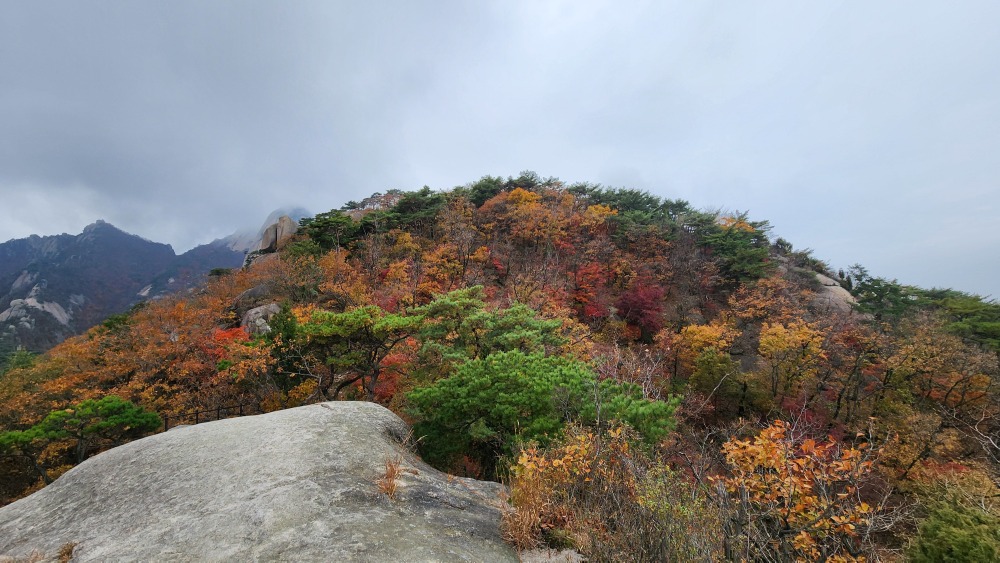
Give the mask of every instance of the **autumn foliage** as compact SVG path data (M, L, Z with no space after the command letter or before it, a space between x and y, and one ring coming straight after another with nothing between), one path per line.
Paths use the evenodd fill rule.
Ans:
M560 444L544 449L532 444L522 450L510 474L511 510L503 517L502 530L511 542L523 549L545 544L574 545L591 560L602 561L620 560L637 561L718 560L724 555L721 512L683 478L641 446L634 432L627 427L617 426L596 432L574 427Z
M730 533L730 550L760 560L804 560L849 561L864 560L862 543L872 526L873 507L861 499L861 488L872 471L878 454L867 442L854 447L846 447L832 439L820 441L810 438L796 440L790 433L789 425L779 420L774 422L750 440L733 439L723 445L723 452L732 472L718 481L731 499L733 512L727 523Z
M991 522L1000 512L989 500L1000 477L1000 304L953 290L925 290L874 277L859 266L840 274L781 238L772 242L769 225L742 212L709 212L640 191L561 182L525 173L508 179L489 177L449 190L387 191L303 221L302 230L283 251L258 258L251 267L211 279L194 292L144 303L37 357L6 357L0 377L0 433L26 433L54 413L113 396L163 417L242 404L247 412L263 412L329 400L371 400L390 407L423 432L422 454L444 468L481 478L510 474L515 509L507 528L519 544L571 544L599 561L618 550L632 559L888 559L911 551L912 538L938 538L959 521ZM8 446L0 456L0 500L7 502L29 493L78 462L77 442L67 439ZM858 303L831 303L816 273L835 279L853 291ZM950 493L982 512L947 514L935 502ZM258 324L242 322L246 312L263 305L271 312ZM121 440L88 440L83 458ZM742 548L700 534L743 539Z

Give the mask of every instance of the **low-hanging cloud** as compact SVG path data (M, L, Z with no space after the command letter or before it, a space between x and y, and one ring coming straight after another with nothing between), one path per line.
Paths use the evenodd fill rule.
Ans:
M509 175L529 168L544 176L645 189L702 206L749 210L754 218L771 219L776 233L840 267L859 261L876 273L911 283L997 294L1000 267L990 259L1000 241L991 219L997 215L1000 133L1000 42L994 29L1000 10L996 3L766 4L631 2L393 2L377 3L193 2L159 3L10 3L0 19L0 192L5 212L0 239L77 230L97 218L182 250L260 221L275 207L297 203L319 212L388 188L451 187L487 175Z

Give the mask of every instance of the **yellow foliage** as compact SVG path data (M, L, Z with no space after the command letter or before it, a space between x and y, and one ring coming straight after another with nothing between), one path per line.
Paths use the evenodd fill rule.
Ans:
M371 291L370 287L358 271L348 261L348 252L341 250L337 250L326 254L319 259L317 264L321 273L322 280L319 284L319 289L324 298L338 301L345 307L369 302Z
M390 264L387 269L382 281L385 286L395 287L402 286L409 283L411 279L411 264L409 260L400 260ZM384 286L381 290L385 291Z
M744 219L738 217L728 216L723 216L718 219L719 224L725 229L730 230L738 230L750 233L756 232L756 230Z
M759 347L759 352L764 356L770 358L784 357L790 353L797 356L808 357L824 357L822 346L824 338L823 333L815 328L813 324L800 320L791 323L787 327L781 324L773 324L765 323L761 331Z
M607 222L608 218L618 214L618 211L604 204L589 205L583 214L581 225L592 231L605 226Z
M512 471L510 504L515 508L503 516L502 527L506 538L521 549L540 545L542 533L548 530L571 528L582 523L573 521L564 496L574 482L592 482L591 472L595 470L595 437L592 432L574 429L561 446L544 451L533 445L523 449ZM605 473L614 470L604 465L599 465L596 470ZM613 430L608 435L613 441L621 436Z
M938 323L925 321L916 324L898 341L896 351L885 360L886 367L893 375L892 382L915 396L922 396L952 409L962 410L989 404L988 391L994 384L994 375L998 368L996 355L966 344L956 335L944 333Z
M534 446L523 448L512 471L510 483L512 509L503 516L502 529L506 538L520 548L536 547L546 538L573 545L592 561L611 560L721 560L722 546L721 522L718 512L706 503L664 463L630 444L637 438L633 430L623 427L612 427L603 434L573 426L562 443L543 451Z
M445 293L461 285L463 281L464 267L459 255L457 246L452 243L445 243L428 252L424 253L422 257L424 282L422 282L419 291L425 299L430 299L433 294Z
M790 396L797 386L816 375L822 362L826 357L823 347L825 335L812 324L797 319L788 325L764 323L761 331L758 350L764 365L765 376L769 378L772 396L776 397L780 394L784 396Z
M514 206L518 206L536 204L541 201L541 195L521 188L516 188L510 191L507 197L508 203Z
M702 352L709 348L713 348L723 353L727 353L740 332L726 320L717 320L707 325L690 325L683 328L675 342L682 368L689 374L693 371L695 361Z
M399 258L412 257L421 251L420 246L409 232L395 229L389 233L392 243L388 251L389 256Z
M317 306L313 303L309 303L307 304L294 306L291 310L293 315L295 318L297 323L301 324L310 322L314 312L318 310Z
M768 539L776 550L781 551L779 544L793 537L791 546L797 559L818 560L822 554L839 556L844 561L860 561L865 559L854 557L860 541L860 529L870 524L874 509L860 498L860 484L872 470L878 452L866 443L854 448L845 448L831 438L824 442L808 439L799 441L792 438L787 424L779 420L764 429L751 440L732 439L722 447L731 472L729 477L715 479L729 492L740 518L750 518L754 528L753 532Z
M741 285L728 299L728 303L734 316L741 321L748 322L754 322L764 320L781 323L786 323L801 317L803 312L798 305L799 299L795 299L787 281L779 275L762 279L752 284Z

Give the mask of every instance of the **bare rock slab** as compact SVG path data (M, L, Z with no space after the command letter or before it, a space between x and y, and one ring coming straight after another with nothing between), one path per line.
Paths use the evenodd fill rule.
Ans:
M814 300L813 305L823 311L830 311L849 312L853 310L853 305L857 304L855 297L835 280L819 273L814 273L822 287Z
M334 402L180 428L118 447L84 462L41 491L0 509L0 554L21 559L36 553L53 560L64 545L75 542L74 561L518 561L515 552L503 542L498 531L501 492L499 484L451 477L422 463L402 445L409 427L394 414L380 406L361 402ZM402 459L402 469L394 499L381 492L375 481L384 475L386 459Z

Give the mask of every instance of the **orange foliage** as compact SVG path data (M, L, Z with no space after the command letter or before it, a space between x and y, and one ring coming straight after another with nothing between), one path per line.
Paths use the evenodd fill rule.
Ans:
M359 271L348 262L349 254L342 249L325 254L317 262L321 278L318 287L321 294L320 301L336 303L341 310L370 302L372 288L364 280Z
M585 320L591 320L604 318L608 316L611 303L610 296L607 291L607 285L611 278L610 273L605 266L597 263L588 263L577 269L574 275L574 282L573 301L578 309L581 317Z
M745 530L758 556L773 553L804 560L860 561L862 529L870 525L874 509L860 498L860 486L873 468L878 451L864 443L854 448L845 448L831 438L822 443L812 439L797 440L792 438L787 424L779 420L764 429L752 440L730 440L722 448L731 469L730 476L718 480L731 495L738 514L735 519L748 523L753 530Z
M756 232L753 226L742 217L726 216L721 216L718 220L719 225L723 228L729 230L737 230L752 233Z
M423 278L418 290L421 304L429 302L433 295L444 293L461 287L464 280L465 268L460 259L458 248L455 244L447 243L439 246L423 255Z
M791 290L789 283L783 278L779 276L773 276L768 278L764 278L751 285L742 285L728 298L728 303L734 316L742 322L757 322L766 320L775 323L786 323L802 317L803 311L798 298Z

